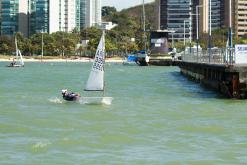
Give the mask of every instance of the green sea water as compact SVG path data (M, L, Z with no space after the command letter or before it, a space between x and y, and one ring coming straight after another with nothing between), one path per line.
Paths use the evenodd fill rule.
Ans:
M205 89L198 84L193 83L180 75L178 67L152 67L124 66L120 64L107 63L105 69L107 88L106 96L115 97L111 105L85 105L78 103L71 103L63 101L61 97L61 89L66 88L83 94L83 89L91 67L91 63L44 63L34 62L26 63L25 68L7 68L5 62L0 62L0 164L37 165L48 165L75 164L90 165L99 164L114 165L119 164L144 165L226 165L247 164L247 100L233 100L225 99L213 92Z

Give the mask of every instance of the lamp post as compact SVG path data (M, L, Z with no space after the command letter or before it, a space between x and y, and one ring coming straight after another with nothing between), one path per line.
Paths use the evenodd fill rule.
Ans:
M145 55L147 52L146 51L147 47L146 42L147 37L146 36L146 31L145 22L146 24L145 19L146 19L145 16L145 3L144 5L145 1L143 0L143 5L142 3L143 11L143 24L144 38L144 45Z
M230 48L229 52L230 60L230 64L234 63L233 62L233 61L232 57L233 59L232 54L232 0L229 0L229 4L230 2L229 7L229 14L230 12L229 17L229 33L228 31L229 35L229 50Z
M185 26L186 24L185 23L191 21L189 20L184 20L184 43L185 48L184 53L184 57L186 54L185 55L186 51L186 36L185 35L186 35L185 31L186 33ZM191 53L191 32L190 33L190 55ZM189 29L191 30L191 28Z
M64 57L64 47L65 49L64 43L64 39L65 27L63 27L62 30L62 57ZM67 59L66 58L66 60L67 60Z
M196 12L197 26L197 41L196 39L197 43L197 63L198 61L198 51L199 47L198 49L199 45L199 7L203 7L203 5L197 5L196 8Z
M190 43L190 47L191 47L192 41L192 30L191 23L191 19L186 19L188 20L184 20L184 47L186 43L185 42L186 38L185 40L186 36L185 38L186 33L185 35L186 31L186 28L185 27L187 21L190 25L189 29L190 33L189 31L190 38L189 36ZM191 14L190 12L190 15L194 15L196 14Z
M174 29L171 30L172 36L172 48L174 48L174 33L175 33Z
M184 20L184 47L186 44L186 32L185 25L186 27L186 22L189 22L189 20Z
M85 55L88 56L87 53L88 50L87 49L88 44L87 41L87 29L85 29L85 48L86 52L85 50Z
M212 8L211 4L211 0L209 0L209 38L208 45L209 53L208 51L209 55L209 62L210 64L211 52L212 54L211 49L211 34L212 36L211 30L212 18L212 14L211 10L212 12L211 6Z
M42 40L42 44L41 57L41 63L43 60L44 49L43 51L44 47L43 36L43 30L41 31L42 37L41 35Z
M189 4L189 8L190 12L189 13L189 18L190 28L189 26L190 32L190 53L191 55L191 50L192 44L191 46L192 42L192 0L190 0Z

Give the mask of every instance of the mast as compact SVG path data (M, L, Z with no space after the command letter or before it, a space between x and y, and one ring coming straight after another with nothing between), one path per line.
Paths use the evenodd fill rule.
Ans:
M145 21L146 17L145 19L145 9L144 0L143 1L143 6L142 4L143 8L143 24L144 38L144 49L146 54L146 46L147 48L146 43L146 34Z
M16 59L18 56L18 52L17 39L15 34L15 41L16 53Z
M42 62L44 51L44 47L43 34L43 29L41 33L42 33L42 37L41 35L42 39L42 44L41 47L42 45L41 52L42 50L41 55L41 62Z
M229 52L230 50L229 54L230 58L229 56L230 60L230 64L234 63L233 62L233 61L232 57L233 59L232 54L233 56L232 49L232 45L233 47L232 40L232 0L229 0L229 14L230 12L229 17L229 28L228 33L229 37L228 35L229 39Z
M211 49L212 45L211 44L211 40L212 36L211 38L212 32L212 26L211 28L212 24L212 2L211 1L213 0L209 0L209 37L208 41L209 39L208 44L209 62L210 64L211 58L211 53L212 55Z

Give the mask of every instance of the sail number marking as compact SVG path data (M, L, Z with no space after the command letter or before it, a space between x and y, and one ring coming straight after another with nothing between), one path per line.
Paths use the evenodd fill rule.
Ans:
M103 53L105 52L101 51L98 51L96 55L95 60L93 67L95 69L101 71L103 71L103 62L104 64Z

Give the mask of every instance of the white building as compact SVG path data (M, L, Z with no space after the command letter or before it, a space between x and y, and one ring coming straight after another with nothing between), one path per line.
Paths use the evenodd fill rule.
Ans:
M86 27L89 27L99 25L101 24L101 0L87 0L86 7Z
M59 31L64 31L65 29L65 0L51 0L53 1L49 1L49 18L48 23L49 29L48 33L51 33Z
M70 32L74 29L75 29L77 25L76 22L77 18L76 17L76 9L77 5L76 0L58 0L46 1L36 0L36 5L34 5L32 12L37 14L30 17L34 17L35 18L31 18L31 28L32 33L41 31L49 33L53 33L59 31L63 31ZM44 10L40 11L41 7ZM41 20L39 21L36 20Z
M119 24L115 24L111 22L102 22L100 27L103 29L108 30L110 30L117 26Z
M77 24L76 23L76 0L66 0L65 3L65 31L70 32L75 29Z

